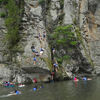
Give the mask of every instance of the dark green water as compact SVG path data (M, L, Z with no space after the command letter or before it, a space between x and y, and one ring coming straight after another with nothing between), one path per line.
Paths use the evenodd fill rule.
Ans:
M6 97L3 97L1 96L9 94L12 90L13 92L13 88L8 88L0 87L0 100L100 100L100 78L98 78L88 81L77 81L79 82L68 81L60 82L56 83L44 84L44 88L40 89L37 91L33 91L33 85L24 87L25 88L17 88L23 93L20 95Z

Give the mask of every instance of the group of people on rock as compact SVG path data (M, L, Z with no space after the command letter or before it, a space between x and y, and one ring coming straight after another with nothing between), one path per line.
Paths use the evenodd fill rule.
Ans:
M42 56L44 52L45 49L41 46L40 51L38 52L35 47L34 44L32 44L31 49L34 57L33 58L33 64L36 65L37 59L38 56ZM38 37L41 42L43 39L43 42L46 38L46 32L43 32L42 36L39 32L39 34ZM53 64L53 68L57 73L58 67L58 66L57 62L54 62ZM52 52L54 55L55 51L55 48L52 48Z
M42 56L44 52L44 47L43 49L41 45L40 52L39 52L35 49L34 44L32 44L31 49L34 57L33 58L34 65L35 65L37 60L36 57L41 56Z
M54 80L56 72L58 72L58 63L56 62L53 63L53 68L51 72L51 80Z
M43 49L42 44L40 50L41 51L37 51L34 45L35 44L32 44L31 49L34 57L33 58L33 64L36 65L37 59L37 57L42 56L44 52L44 47ZM51 73L51 79L54 79L54 73L58 71L58 65L56 61L54 61L53 65L53 69ZM37 37L40 41L40 45L43 39L43 42L46 38L46 32L43 32L42 36L40 33L39 33ZM53 54L55 53L55 48L53 48L51 49Z
M57 59L53 59L53 67L51 73L51 78L53 81L56 73L57 71L58 73L58 67L59 69L57 61L55 60ZM56 51L54 47L50 49L52 50L51 51L53 55L54 55Z
M46 32L43 32L42 36L39 32L39 34L38 37L40 41L41 43L43 39L43 42L46 38Z
M34 44L32 44L31 49L34 57L33 58L33 62L35 66L37 60L36 57L41 56L42 56L44 52L44 49L41 45L40 51L38 52L35 47ZM43 39L43 42L46 38L46 32L43 32L43 37L39 32L38 39L40 40L40 44Z

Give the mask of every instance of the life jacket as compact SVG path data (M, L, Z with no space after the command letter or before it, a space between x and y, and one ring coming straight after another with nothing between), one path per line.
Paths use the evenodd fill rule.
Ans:
M35 91L38 89L35 87L32 89Z
M58 64L54 63L54 67L58 67Z
M37 83L37 81L35 77L33 80L34 83Z
M87 78L85 77L83 77L83 80L87 80Z
M21 93L18 91L16 91L17 96L19 94Z
M74 80L76 81L77 79L75 76Z

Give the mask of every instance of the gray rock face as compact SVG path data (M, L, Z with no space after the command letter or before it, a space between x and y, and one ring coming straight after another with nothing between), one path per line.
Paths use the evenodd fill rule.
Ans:
M81 4L80 15L80 26L82 30L82 36L84 37L84 41L85 47L89 56L90 56L94 64L95 70L96 68L96 73L99 74L100 74L100 60L99 62L100 54L100 33L99 35L100 31L100 24L99 26L100 22L99 24L100 20L100 16L99 18L100 14L100 1L98 0L93 1L95 0L87 0L89 1L85 0L82 0Z
M24 29L23 30L23 34L25 34L25 38L24 36L21 43L20 41L20 45L22 45L22 48L24 44L24 52L23 54L19 54L17 58L18 58L18 60L20 63L21 67L26 67L30 66L33 67L35 66L47 69L49 69L48 66L48 62L46 62L46 59L50 60L51 58L51 56L47 40L45 39L43 39L43 32L47 33L46 32L46 31L43 20L42 15L42 8L38 3L39 2L34 1L29 1L25 0L25 10L24 14L23 21L22 25ZM36 65L33 65L33 59L34 55L32 53L31 47L33 43L34 44L36 51L40 53L41 46L44 50L44 51L43 55L36 57L37 58ZM33 2L35 2L36 4L35 6L31 4L33 4ZM38 38L38 37L40 33L41 37ZM24 39L24 43L23 41ZM20 58L20 62L19 60Z
M65 72L64 72L68 77L72 78L73 72L73 71L77 73L77 72L81 70L84 72L84 71L91 72L92 70L88 64L88 62L93 62L96 74L100 74L100 60L99 62L100 54L100 0L64 0L64 6L65 7L61 8L60 0L50 0L48 4L46 1L44 5L40 5L38 1L39 0L23 0L25 1L23 18L22 19L22 23L21 28L22 26L21 35L22 39L20 41L18 45L19 49L19 53L18 51L13 58L13 61L15 68L16 69L12 69L7 65L4 64L7 63L9 59L9 55L7 51L6 52L6 47L3 42L3 39L5 35L6 31L3 18L0 18L0 64L1 62L0 69L1 73L0 76L1 80L3 76L3 78L9 80L12 78L12 80L19 83L24 82L32 82L32 79L36 77L40 81L42 80L47 81L50 76L50 73L43 74L46 72L44 70L50 70L52 66L51 57L51 52L49 46L47 36L49 28L51 31L58 25L64 25L73 24L77 23L78 24L73 26L78 27L80 27L82 39L84 47L83 48L81 44L80 46L81 50L75 56L73 61L72 58L69 64L67 61L63 61L62 67L63 65ZM37 60L35 66L33 63L33 58L34 56L31 49L32 44L34 44L35 48L39 53L39 55L41 46L44 50L43 55L39 56L36 56ZM30 74L31 70L32 67L32 71L36 69L34 68L39 68L44 69L42 74L40 70L37 74L34 72ZM43 38L43 32L46 32L46 38ZM4 9L0 8L0 12L4 11ZM60 19L61 14L62 15L63 15L62 19ZM60 50L56 52L60 53ZM17 69L16 68L16 67L21 67ZM79 56L77 58L77 55L81 55ZM62 24L59 22L62 21ZM15 61L17 62L15 64L14 61ZM26 67L27 71L25 69Z
M6 45L4 44L5 34L7 31L5 25L4 21L5 23L5 19L4 18L0 18L0 63L7 62L8 57L7 54L6 49ZM0 13L4 13L6 11L2 8L0 8Z
M7 69L4 64L0 64L0 82L1 80L4 81L9 81L9 80L11 76L11 71L8 67Z
M67 24L72 24L73 22L72 16L73 18L72 12L73 8L72 1L68 0L64 0L64 14L65 12L64 22L65 26Z
M11 65L7 67L6 65L2 64L0 64L0 83L5 81L9 81L17 83L32 83L34 78L38 79L37 80L37 82L48 82L51 76L50 77L50 72L49 71L42 68L41 68L35 67L37 68L32 67L28 67L22 68L23 69L16 67L14 64L12 69L12 65Z
M59 11L60 9L60 4L59 0L51 0L50 11L51 17L53 21L55 21L60 13Z

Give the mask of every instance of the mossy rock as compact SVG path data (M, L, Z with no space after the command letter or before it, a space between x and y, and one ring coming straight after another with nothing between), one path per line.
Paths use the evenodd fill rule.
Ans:
M42 58L46 63L47 65L51 72L52 70L52 61L48 58L44 57L46 58Z
M6 16L6 13L2 12L1 14L0 12L0 17L3 18L7 17Z

